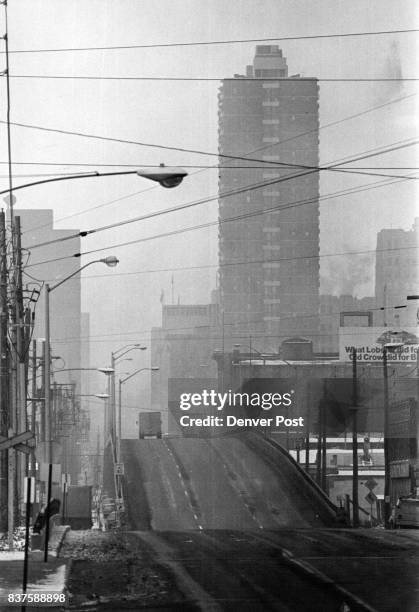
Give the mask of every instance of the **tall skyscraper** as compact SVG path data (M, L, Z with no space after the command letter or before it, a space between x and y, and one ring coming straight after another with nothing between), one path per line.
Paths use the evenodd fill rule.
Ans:
M406 302L407 294L418 294L419 280L419 271L417 262L419 242L419 218L415 218L412 228L408 231L398 228L381 230L377 236L376 264L375 273L375 295L378 308L385 308L377 313L377 324L387 326L416 326L418 321L418 302ZM393 307L407 304L407 308L395 310Z
M223 80L219 93L219 149L220 159L219 186L219 229L220 298L226 341L251 343L258 350L277 350L282 340L295 335L309 337L315 341L318 333L319 287L319 174L306 168L319 165L319 131L318 84L315 78L288 77L287 62L277 45L257 46L253 64L247 67L246 74ZM237 156L243 159L227 159L226 155Z
M53 285L80 268L80 258L73 258L74 253L80 252L80 239L77 235L78 229L58 229L54 227L53 213L51 209L16 209L15 214L21 217L22 239L22 246L30 253L28 275L24 274L24 282L27 290L34 288L40 290L43 281ZM59 367L65 369L81 367L81 276L77 275L50 294L50 325L52 354L62 358ZM35 308L35 325L33 338L45 338L45 325L44 296L42 293ZM76 370L55 375L58 383L75 382L80 389L81 372ZM76 236L69 240L68 236ZM37 247L40 243L45 246ZM63 239L62 243L57 241Z

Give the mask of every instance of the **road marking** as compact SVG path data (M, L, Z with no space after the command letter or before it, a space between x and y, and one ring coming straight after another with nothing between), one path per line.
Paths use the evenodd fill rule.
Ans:
M178 463L173 452L172 451L164 439L164 444L174 463L177 469L179 479L183 487L185 496L188 500L190 509L194 517L195 521L198 525L197 524L198 528L202 530L202 526L198 522L198 517L193 511L193 507L192 500L188 491Z

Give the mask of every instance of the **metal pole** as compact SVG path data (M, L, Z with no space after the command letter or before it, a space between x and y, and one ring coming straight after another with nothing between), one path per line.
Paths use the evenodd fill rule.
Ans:
M50 289L49 284L45 284L45 358L44 369L45 419L45 462L51 464L52 459L51 458L51 419L50 386L51 377L50 370L50 318L49 297Z
M48 470L48 475L47 498L47 502L45 510L45 518L46 522L45 529L45 539L44 558L44 562L48 562L48 556L49 534L50 510L50 505L52 482L52 467L53 467L51 463L49 463Z
M63 525L65 525L66 515L66 503L67 485L66 481L67 475L65 472L64 477L65 479L63 483L63 491L62 510L62 517Z
M121 464L121 429L122 429L121 425L122 419L121 415L122 411L122 383L120 378L119 380L118 406L118 433L117 456L117 462ZM121 494L121 477L122 476L118 475L118 498L122 497Z
M36 375L37 369L37 341L33 339L32 346L32 378L31 395L32 399L31 404L31 431L36 435L36 415L37 401L36 403L37 391ZM35 450L33 449L31 453L31 475L35 477L36 473L36 461Z
M32 478L28 477L26 480L27 484L26 499L26 513L25 536L24 561L23 576L23 581L22 590L25 594L27 589L28 565L29 536L30 517L31 503L31 490Z
M119 383L118 404L118 439L117 452L117 456L118 464L121 460L121 445L122 415L122 384L121 379L119 379Z
M15 345L16 349L16 424L17 426L16 433L20 433L27 430L26 400L27 393L26 386L26 352L24 328L24 315L22 285L22 261L20 216L16 216L14 229L16 245L15 253L16 257L15 276L15 321L16 327L15 335L16 341ZM26 456L16 452L17 474L18 516L21 516L23 497L23 488L24 478L26 474Z
M7 293L7 258L6 241L5 214L3 210L0 211L0 434L6 437L8 436L9 421L10 417L9 410L9 368L8 335L8 316ZM8 451L0 451L0 498L2 502L0 506L0 531L6 531L7 527L8 487L8 453L12 453L11 449Z
M357 419L358 404L357 373L357 355L355 347L352 348L352 368L353 396L352 400L353 405L352 409L353 415L353 428L352 439L353 461L352 497L353 505L353 527L359 527L359 511L358 488L358 442Z
M306 429L306 433L305 456L305 469L307 473L309 473L310 461L310 400L308 400L307 403Z
M390 516L390 468L389 445L389 397L388 374L388 358L387 347L383 346L383 366L384 388L384 466L385 472L384 495L384 525L387 530L390 526L389 522Z
M325 493L327 488L326 486L327 478L326 480L327 467L327 463L326 459L327 455L326 446L327 441L326 434L326 412L327 408L325 400L323 401L322 412L322 427L321 425L322 433L321 439L322 451L322 455L321 464L322 468L321 473L321 487Z
M111 419L110 423L111 429L111 436L115 451L116 451L116 399L115 376L115 364L116 360L113 352L111 355L111 367L113 371L111 375Z
M316 468L316 481L319 486L321 486L321 469L322 447L322 398L318 405L318 434L317 445Z

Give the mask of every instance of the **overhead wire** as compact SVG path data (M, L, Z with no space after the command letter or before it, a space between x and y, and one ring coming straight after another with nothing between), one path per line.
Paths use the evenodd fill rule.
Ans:
M239 219L271 212L274 210L283 210L319 201L336 197L333 193L332 195L313 198L312 200L307 200L260 211L254 211L238 216L222 220L211 221L206 223L183 228L179 228L175 230L147 237L95 249L90 250L83 253L77 253L35 263L30 265L36 266L72 258L78 258L82 256L99 252L111 248L113 249L149 241L154 239L172 236L199 229L202 229L228 222L235 221ZM377 186L373 185L369 187L365 187L356 191L354 189L342 195L349 195L357 192L366 191L400 181L393 181L391 182L380 182Z
M270 143L257 148L245 154L244 160L249 161L247 156L260 151L269 149L294 140L312 133L316 133L321 130L338 125L342 123L376 111L388 106L392 105L413 97L417 97L417 94L410 94L408 95L399 97L348 116L322 125L320 127L305 131L293 136L283 139L276 143ZM126 198L159 188L156 186L152 186L148 188L109 202L91 208L88 210L97 210L97 209L111 204ZM58 221L66 220L83 213L76 213L72 215L68 215L57 220ZM32 231L45 227L45 225L41 225L36 228L31 228L25 231ZM196 174L203 171L199 170Z
M330 78L316 77L285 77L275 78L245 77L239 76L238 78L230 77L189 77L151 76L124 76L58 75L24 75L14 74L9 78L18 79L59 80L104 81L115 81L142 82L146 81L159 82L216 82L235 81L240 82L259 81L268 81L282 82L291 81L305 84L307 80L312 80L317 82L350 83L393 82L415 82L419 81L419 77L334 77Z
M118 50L137 49L166 48L200 46L207 46L250 43L261 42L277 42L339 38L347 38L354 37L390 35L398 34L417 33L419 29L411 28L406 29L399 29L356 32L307 35L274 37L239 39L231 39L211 41L196 41L177 43L139 44L79 47L50 48L36 49L16 49L8 52L14 54L37 53L76 52L83 51L97 51Z
M114 333L100 334L81 336L77 336L62 338L56 338L54 342L85 340L95 338L113 337L112 336L121 335L117 332ZM341 310L327 313L303 313L298 315L298 318L324 318L341 315ZM262 323L262 319L245 319L232 323L225 323L224 328L236 327L242 325L252 323ZM163 328L163 332L186 332L190 330L195 330L201 326L191 325L181 327ZM277 337L283 337L287 338L290 336L286 334L277 335L273 334L263 334L259 335L254 332L251 335L252 339L268 337L276 338ZM140 334L151 334L153 328L139 330L132 330L123 333L123 335ZM202 336L194 334L193 339L221 340L223 336L215 336L210 334ZM397 306L377 307L368 308L369 311L374 311L393 310L401 307L398 305ZM238 331L234 334L229 333L225 328L225 337L231 338L238 337L242 337L245 335L243 331ZM330 333L310 334L317 337L324 337L335 336L336 332ZM219 323L211 326L218 331L223 328L223 324ZM292 314L281 318L283 320L296 320ZM171 336L170 340L184 340L184 338L180 337ZM353 336L359 335L358 331L348 332L348 335Z
M70 240L80 236L83 237L109 229L140 221L157 217L174 212L187 209L226 197L230 197L258 189L274 185L318 171L319 170L307 170L298 174L289 175L235 189L225 193L181 204L177 206L154 212L130 219L117 222L93 229L75 233L75 234L36 244L31 246L31 249L39 248L47 245ZM215 222L207 222L211 225L239 219L266 213L299 205L303 205L315 201L319 201L323 197L317 196L307 201L307 199L286 205L282 205L268 209L259 210L226 219L221 219ZM406 144L390 148L387 147L381 152L370 153L356 157L351 161L356 161L389 152L417 144L418 140L412 143ZM162 237L190 230L191 228L186 229L181 228L172 232L161 234L158 237ZM200 224L199 228L208 226L208 224ZM396 182L405 178L397 177ZM139 239L140 243L144 239Z
M232 262L218 262L213 264L209 264L177 267L161 268L121 273L115 271L111 273L82 276L81 279L84 280L92 278L98 278L126 276L155 273L167 272L190 271L215 268L233 267L243 265L254 265L266 263L276 263L280 262L304 260L319 259L335 257L340 257L348 255L362 255L380 252L389 252L410 250L419 248L419 247L409 246L405 247L391 247L384 249L368 249L353 251L348 251L304 256L275 258L252 260L240 260ZM26 271L22 272L37 282L48 282L48 279L41 280L29 275ZM36 263L32 266L36 267Z
M194 149L145 142L97 135L76 131L65 130L56 128L50 128L17 122L10 122L14 126L41 131L50 132L109 142L115 142L123 144L129 144L162 150L172 151L184 153L188 153L211 157L216 157L219 159L233 159L243 161L251 161L264 164L271 164L280 167L294 167L312 169L314 168L303 164L293 164L276 161L250 158L247 156L240 156L216 152L211 152ZM13 189L23 188L18 186ZM330 170L326 167L321 169ZM5 122L0 120L0 124Z

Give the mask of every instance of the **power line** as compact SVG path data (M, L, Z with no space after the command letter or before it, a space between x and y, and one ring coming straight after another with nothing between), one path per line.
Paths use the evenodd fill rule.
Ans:
M11 122L11 125L24 128L75 136L92 139L111 142L115 142L123 144L132 144L138 146L185 153L189 153L225 159L233 159L243 161L251 161L264 164L271 164L279 167L293 167L310 169L318 169L318 167L308 166L300 164L294 164L257 159L240 156L230 155L217 152L210 152L193 149L144 142L90 134L79 132L33 125L15 122ZM333 168L324 166L321 170L333 170ZM411 144L414 144L418 141L415 141ZM0 121L1 124L6 122ZM19 186L14 190L23 186Z
M102 251L108 248L118 248L152 240L176 235L190 231L206 228L224 223L269 213L271 212L284 210L295 207L334 198L338 195L349 195L360 192L365 191L395 183L400 181L382 181L375 184L365 186L361 188L355 188L349 189L344 192L338 192L320 197L288 204L267 209L260 211L254 211L222 220L211 221L206 223L178 229L160 234L147 237L96 249L84 252L43 261L32 264L26 267L31 267L68 259L81 257L85 255ZM77 236L71 236L68 238L74 238ZM174 209L168 209L169 212ZM160 212L165 213L165 211Z
M247 156L253 153L268 149L295 140L299 138L345 122L365 115L408 99L418 95L414 93L399 97L378 105L371 107L359 112L331 122L322 125L316 128L302 132L296 135L281 140L276 143L265 144L245 154L244 160L248 161ZM98 209L114 203L146 192L157 188L157 186L153 186L146 189L141 190L114 200L92 207L85 212ZM57 220L62 221L85 213L83 212L68 215ZM22 232L32 231L46 227L46 225L41 225ZM140 164L129 166L130 167L141 166ZM200 169L196 174L202 171ZM404 168L407 169L415 169L413 168Z
M207 198L197 200L166 209L150 213L137 217L89 230L82 231L68 236L59 238L34 245L31 248L33 249L73 239L77 237L84 237L98 232L144 220L158 217L162 215L187 209L226 197L230 197L265 187L274 185L318 171L325 168L319 167L319 168L307 170L299 174L289 175L269 181L260 182L233 190ZM326 196L321 197L317 196L309 200L305 199L304 200L259 211L254 211L226 219L222 219L216 222L211 222L190 228L181 228L172 232L161 234L157 237L165 237L193 229L198 229L210 226L216 224L250 217L266 213L319 201L325 198ZM417 144L415 141L391 147L386 146L382 151L364 154L352 159L352 162L367 158L372 157ZM123 244L125 245L144 241L148 239L140 239L137 241ZM65 256L67 257L51 260L54 261L65 259L72 256ZM335 168L340 164L335 164L327 168ZM405 177L397 177L397 180L405 180ZM74 257L82 256L80 254L75 254ZM96 251L88 251L91 253Z
M240 260L232 262L209 264L163 268L159 268L122 273L114 272L106 274L101 274L82 276L81 279L85 280L93 278L100 278L126 276L167 272L199 271L205 269L233 267L244 265L254 265L266 263L271 263L302 260L319 259L334 257L339 257L349 255L360 255L381 252L388 252L409 250L419 248L418 247L397 247L378 250L374 249L329 253L309 256L287 257L269 259L251 260ZM23 273L30 277L30 278L39 282L48 282L55 279L37 279L30 275L23 269Z
M79 337L57 338L53 342L63 342L84 340L94 338L100 338L123 335L140 334L151 334L153 328L141 330L131 330L127 332L120 333L98 334ZM246 333L237 331L235 334L230 334L226 328L235 327L245 324L258 323L263 323L263 319L244 319L246 320L237 321L233 323L224 323L225 332L226 338L243 338ZM341 315L341 310L329 313L319 313L321 312L299 314L297 318L324 318ZM202 326L196 325L168 328L157 328L164 332L184 332L188 330L195 330ZM283 334L279 335L271 334L263 334L251 333L252 339L265 338L289 338L289 334ZM214 336L209 334L204 336L194 335L192 339L221 340L223 336ZM374 311L392 310L400 308L397 304L396 306L378 307L368 308L368 311ZM336 332L311 334L309 336L318 337L324 337L337 336ZM223 327L222 322L217 323L219 324L204 326L219 329ZM288 320L295 320L294 315L281 317L281 321ZM179 340L177 341L184 341L182 337L177 338L172 336L169 341ZM348 334L356 336L360 333L356 331Z
M305 84L307 80L313 80L318 82L349 83L353 82L358 83L363 82L367 83L374 82L415 82L419 80L419 77L396 77L392 78L384 77L359 77L337 78L307 77L285 77L277 78L241 77L237 78L227 77L177 77L161 76L157 77L131 76L99 76L65 75L22 75L12 74L9 78L18 79L59 80L105 81L115 81L142 82L146 81L171 82L218 82L222 81L247 82L251 81L266 82L270 81L279 82L291 81Z
M156 164L130 163L85 163L47 162L17 162L13 161L12 165L50 166L53 167L64 167L68 166L75 167L100 167L123 168L137 169L137 167L158 169L160 166ZM277 169L278 165L272 166L248 165L232 165L230 166L223 164L216 165L182 164L182 168L202 170L237 169ZM418 170L419 166L356 166L356 168L339 168L341 170ZM44 176L68 176L77 175L80 173L67 173L45 173L22 175L31 177ZM289 167L300 166L297 164L288 164L284 161L284 165ZM0 161L0 165L8 164L8 161ZM270 144L269 147L277 146L274 144ZM263 161L263 163L271 163L268 161ZM15 177L19 175L14 174Z
M243 158L238 158L248 161L250 161L247 156L253 153L268 149L295 140L299 138L322 130L331 127L335 126L352 119L358 118L375 111L400 102L413 97L417 97L417 93L399 97L384 103L369 108L359 112L331 122L321 125L317 128L305 131L285 139L280 140L277 142L264 145L245 154ZM62 165L66 166L73 165L85 167L85 166L94 167L102 166L109 167L139 167L137 166L147 167L147 165L141 164L79 164L50 162L46 163L38 162L14 162L14 164L43 165ZM210 166L215 168L219 166ZM367 169L374 169L372 168L364 168ZM384 168L387 169L394 169L392 168ZM407 169L414 169L412 168L404 168ZM223 165L220 167L227 167ZM8 163L6 162L0 162L1 163Z
M236 39L231 39L212 41L200 41L176 43L143 44L83 47L51 48L37 49L19 49L8 52L13 54L24 53L45 53L89 51L121 50L132 49L169 48L176 47L207 46L248 43L265 42L276 42L323 39L356 37L371 36L388 35L410 33L414 33L419 31L418 29L396 29L392 30L387 30L341 33L293 36L262 38Z

